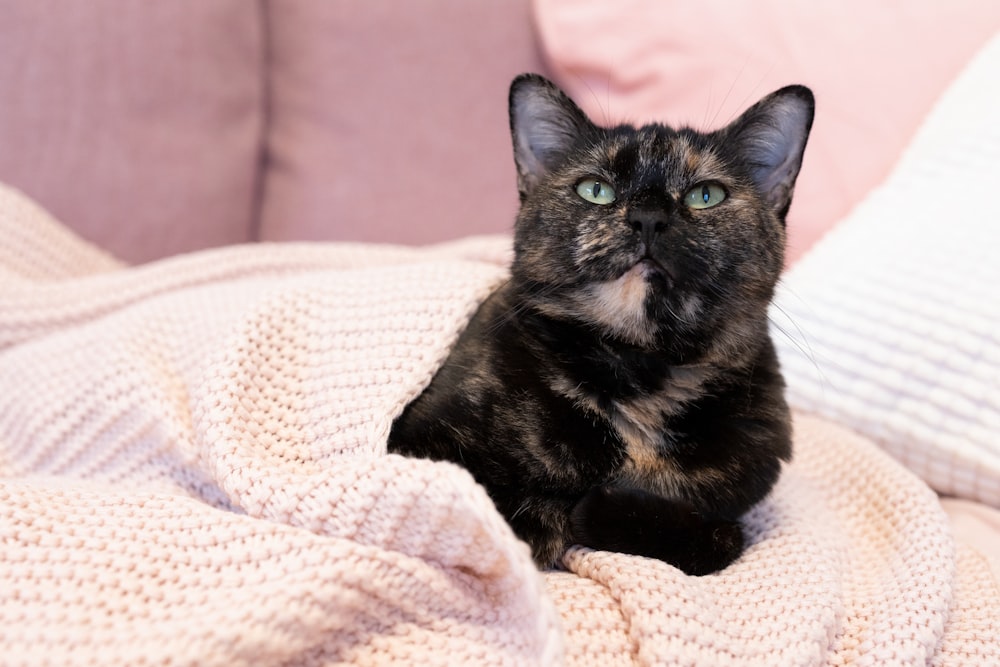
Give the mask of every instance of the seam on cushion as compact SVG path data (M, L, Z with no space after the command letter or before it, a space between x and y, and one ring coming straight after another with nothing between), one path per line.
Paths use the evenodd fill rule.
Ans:
M260 29L259 88L259 112L258 144L255 162L255 174L248 232L250 241L260 242L263 207L266 195L272 108L271 63L272 65L271 9L269 0L257 0L256 7Z

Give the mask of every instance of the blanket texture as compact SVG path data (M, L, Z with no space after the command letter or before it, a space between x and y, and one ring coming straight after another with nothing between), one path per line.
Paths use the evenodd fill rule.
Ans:
M0 235L6 239L0 307L0 655L4 664L669 664L985 663L1000 660L992 624L1000 613L1000 594L983 557L954 543L936 496L918 479L862 438L813 418L797 418L796 457L774 493L748 520L750 548L737 563L717 576L691 578L660 562L575 548L565 557L565 570L540 574L479 486L457 466L386 455L385 440L392 420L428 381L479 301L504 277L509 240L481 239L424 250L350 245L248 246L216 250L128 269L73 237L22 196L0 189Z

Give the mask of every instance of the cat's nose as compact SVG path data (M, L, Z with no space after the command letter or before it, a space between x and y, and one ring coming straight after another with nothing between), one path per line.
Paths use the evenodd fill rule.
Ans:
M651 245L657 234L663 232L667 226L667 216L665 211L654 209L637 208L629 210L627 217L627 221L632 229L640 233L641 239L648 248Z

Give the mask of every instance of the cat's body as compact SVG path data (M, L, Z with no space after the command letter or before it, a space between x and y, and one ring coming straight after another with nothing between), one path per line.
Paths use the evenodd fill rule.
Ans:
M767 308L783 262L784 222L812 118L812 97L807 89L792 86L767 97L728 127L708 135L661 126L597 128L557 89L539 76L525 75L512 83L510 109L522 205L517 221L512 276L481 307L428 388L396 420L388 443L391 452L456 462L472 471L542 567L552 565L571 543L659 558L697 575L724 568L742 552L743 539L738 519L770 491L791 451L789 415L775 353L768 333Z

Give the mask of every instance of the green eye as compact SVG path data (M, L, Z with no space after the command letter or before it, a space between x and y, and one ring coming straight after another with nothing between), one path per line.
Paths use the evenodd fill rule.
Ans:
M577 184L576 189L577 194L583 199L591 203L599 205L608 205L615 201L615 189L608 183L597 179L589 178L581 181Z
M697 185L687 192L684 197L684 202L686 206L692 209L704 209L716 206L726 199L726 192L721 186L709 183Z

